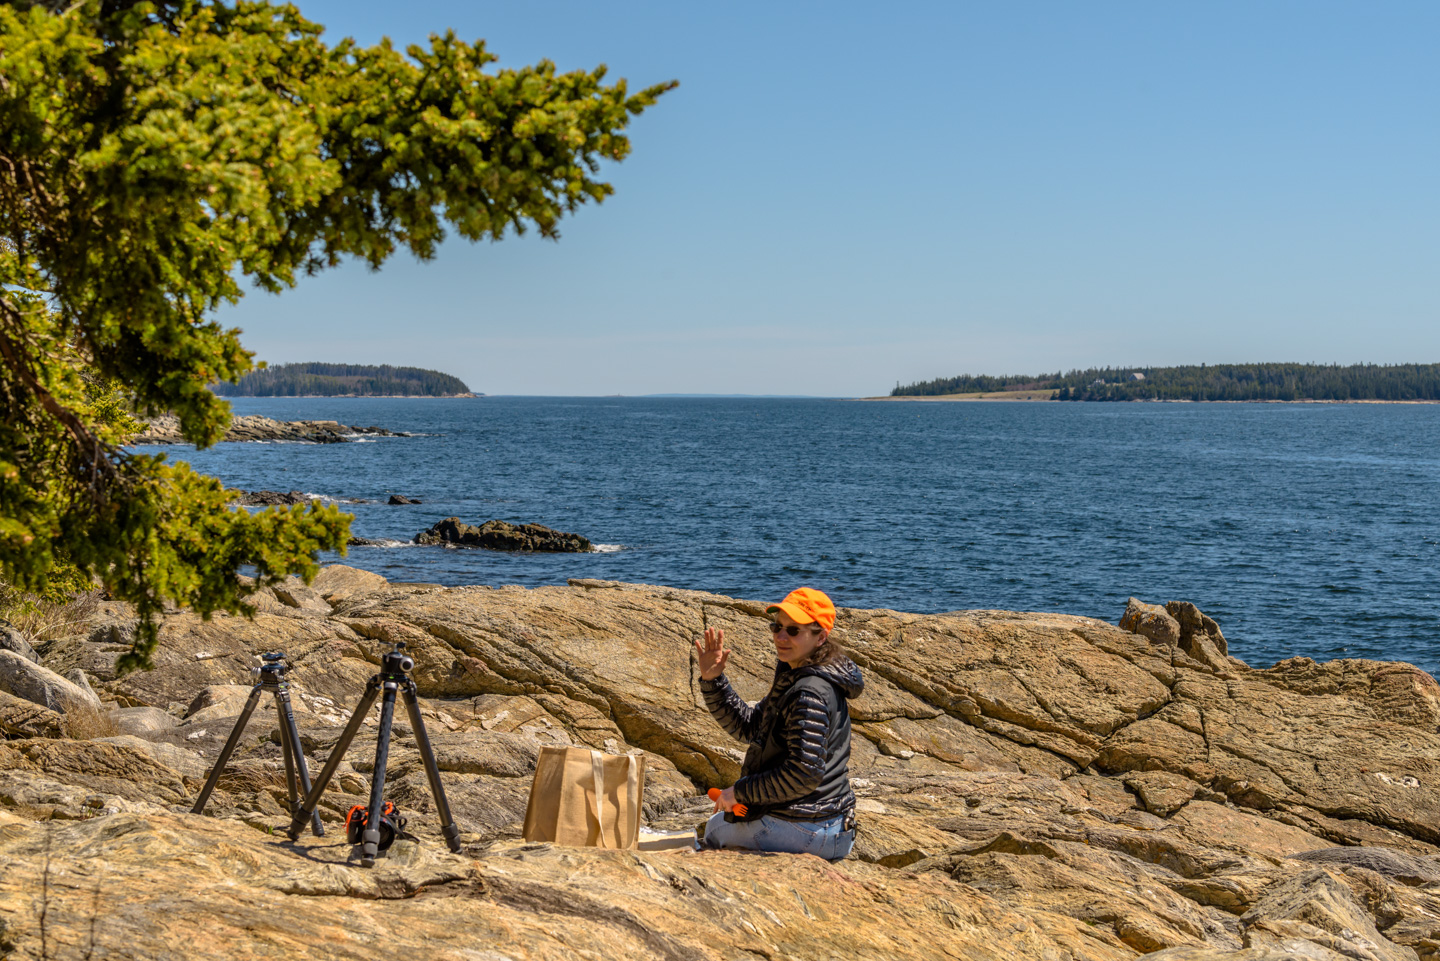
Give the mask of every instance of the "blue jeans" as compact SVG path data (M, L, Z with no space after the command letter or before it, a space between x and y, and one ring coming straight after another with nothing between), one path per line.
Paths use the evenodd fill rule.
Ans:
M844 830L844 815L821 821L797 821L766 815L751 821L727 822L720 811L707 821L704 843L705 848L813 854L830 861L842 860L851 852L855 838L855 829Z

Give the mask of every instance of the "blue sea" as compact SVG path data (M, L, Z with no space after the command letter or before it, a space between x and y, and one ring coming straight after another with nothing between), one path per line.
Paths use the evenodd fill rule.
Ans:
M1220 623L1236 655L1258 667L1295 655L1406 660L1437 673L1440 662L1440 405L888 403L778 398L495 398L465 399L238 399L236 413L380 426L417 435L333 445L278 443L165 448L170 454L241 489L299 490L336 499L354 499L352 533L393 545L352 548L344 562L402 581L448 584L559 584L578 576L660 584L757 599L776 598L802 584L824 589L842 606L926 612L977 609L1065 612L1117 621L1130 594L1151 602L1191 600ZM414 546L406 541L451 514L474 524L494 517L581 533L602 548L592 555L528 555ZM391 492L421 499L420 506L388 506Z

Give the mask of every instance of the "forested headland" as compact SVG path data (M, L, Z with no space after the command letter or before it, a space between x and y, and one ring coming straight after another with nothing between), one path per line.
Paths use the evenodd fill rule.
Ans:
M1440 401L1440 364L1356 365L1327 365L1284 363L1159 367L1106 367L1038 375L980 376L964 375L899 386L889 396L935 396L989 392L1053 390L1055 400L1094 401L1182 400L1191 401Z
M221 383L214 386L215 393L226 396L417 396L439 397L474 396L466 384L456 377L433 370L406 367L317 363L292 363L252 371L233 383Z

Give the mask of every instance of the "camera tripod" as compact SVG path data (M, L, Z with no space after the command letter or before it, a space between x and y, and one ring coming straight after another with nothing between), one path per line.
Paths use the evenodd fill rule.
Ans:
M362 836L361 865L373 867L380 843L385 775L397 692L403 692L406 710L416 739L447 845L452 852L460 852L459 829L454 822L439 776L438 766L420 713L416 684L409 675L415 661L403 652L406 644L395 641L393 649L382 656L381 671L367 681L366 690L317 779L294 814L287 833L292 841L297 840L306 820L313 816L320 798L377 697L384 690L368 809L368 818Z
M297 810L301 799L310 792L311 783L292 708L286 675L290 667L284 663L286 655L280 652L269 652L260 656L264 666L250 669L258 678L237 721L220 753L192 810L196 814L202 814L212 792L260 699L262 692L268 691L274 695L279 722L280 737L290 804L292 814ZM316 837L324 836L324 828L317 813L312 820L312 830Z

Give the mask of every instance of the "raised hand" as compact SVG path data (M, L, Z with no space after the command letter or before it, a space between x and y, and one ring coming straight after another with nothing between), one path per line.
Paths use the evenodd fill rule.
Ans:
M695 641L701 675L703 680L711 680L723 674L730 651L724 648L724 629L712 629L706 628L703 638Z

